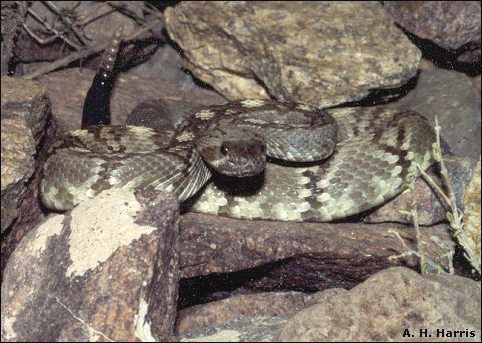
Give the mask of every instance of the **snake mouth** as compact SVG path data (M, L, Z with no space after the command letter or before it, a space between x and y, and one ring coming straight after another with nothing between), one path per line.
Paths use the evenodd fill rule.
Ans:
M241 177L248 177L256 175L260 173L264 170L266 162L266 158L267 157L263 156L258 159L254 160L244 159L231 159L223 161L220 163L215 165L211 165L211 167L215 168L218 173L228 176Z

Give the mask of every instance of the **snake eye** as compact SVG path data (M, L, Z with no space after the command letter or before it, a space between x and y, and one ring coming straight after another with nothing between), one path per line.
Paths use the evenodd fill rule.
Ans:
M221 154L225 156L227 155L228 150L225 145L221 145L220 150Z

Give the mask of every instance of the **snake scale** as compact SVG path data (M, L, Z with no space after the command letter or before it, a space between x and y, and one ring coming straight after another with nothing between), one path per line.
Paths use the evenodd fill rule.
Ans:
M243 100L207 107L189 117L174 129L162 130L150 127L136 126L113 127L109 126L95 126L67 133L50 147L40 187L42 202L51 209L67 210L107 189L121 187L134 190L150 187L175 193L181 201L193 199L192 211L246 219L266 219L288 221L329 221L360 213L384 202L407 188L419 174L417 164L424 170L432 164L431 150L435 132L422 116L414 111L398 110L384 106L345 108L322 110L303 104L270 100ZM154 100L149 111L167 112L158 105ZM213 173L220 182L206 185Z

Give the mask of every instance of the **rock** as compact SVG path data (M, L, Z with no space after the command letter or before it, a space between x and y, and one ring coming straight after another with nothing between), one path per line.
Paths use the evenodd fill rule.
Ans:
M456 156L443 156L443 158L448 174L451 181L454 194L456 198L456 204L458 208L462 211L464 210L464 195L468 186L472 179L474 174L475 163L465 158L460 158Z
M301 310L316 303L324 301L327 295L332 296L341 292L347 292L343 289L338 288L334 288L324 292L319 292L312 294L307 294L299 292L276 292L235 295L229 298L214 302L193 306L179 311L176 321L176 332L178 337L199 335L202 330L207 331L211 328L218 328L226 322L240 322L243 318L254 322L258 318L268 322L284 322Z
M164 83L172 86L175 85L179 87L182 92L197 87L194 82L191 75L185 72L183 68L184 61L181 54L170 45L168 44L164 44L145 62L133 68L126 72L127 75L135 75L140 79L156 77Z
M52 215L41 225L27 234L9 259L4 275L1 291L1 341L71 341L116 340L123 341L165 339L172 335L176 309L178 273L178 203L172 195L146 190L133 194L123 190L109 190L78 206L70 212L63 215Z
M481 91L481 75L479 74L471 79L471 80L473 84L475 89L480 93Z
M412 1L389 1L384 3L384 6L388 11L403 28L417 36L423 39L428 39L455 54L460 62L480 62L481 7L479 1L428 1L424 2Z
M27 127L31 130L31 134L36 143L41 139L47 122L49 118L48 116L50 108L45 89L39 82L28 80L24 80L7 77L2 77L1 82L2 89L1 98L2 119L14 119L18 121L23 121Z
M415 88L408 95L392 105L397 108L414 109L425 116L434 127L435 122L434 118L436 114L441 130L441 137L449 146L454 155L470 159L475 164L481 152L480 144L481 136L481 98L480 91L474 85L474 81L466 75L450 70L438 68L421 71Z
M480 156L479 161L474 169L472 179L465 192L464 201L465 208L463 221L464 223L464 231L467 238L463 240L459 239L459 243L465 247L469 262L479 274L481 273L480 264L481 240L481 185L480 176L481 167Z
M2 40L1 45L1 73L2 77L8 74L9 64L13 56L14 45L18 43L17 37L21 30L21 26L25 19L27 12L28 4L27 2L9 1L5 1L1 3L2 20L1 23Z
M19 121L17 122L13 119L2 119L1 128L1 153L1 189L2 193L1 202L1 208L2 212L1 221L1 228L2 232L7 229L12 222L18 215L18 208L20 201L25 193L27 180L33 175L35 163L34 159L35 151L35 143L30 131L25 122Z
M367 95L371 89L382 87L395 87L414 76L420 59L420 53L393 23L391 18L378 2L269 2L265 3L253 2L183 2L174 7L167 8L164 13L167 33L182 49L187 60L186 65L195 76L211 85L230 100L250 98L266 98L270 96L279 99L299 101L322 107L360 99Z
M223 322L207 326L184 335L178 336L178 341L183 342L268 342L275 341L276 334L286 321L284 319L275 317L271 318L263 317L239 317Z
M177 340L182 341L228 341L251 342L276 341L277 332L285 325L289 318L301 310L316 303L320 303L333 296L347 291L340 288L333 288L325 291L309 294L298 292L277 292L236 295L224 300L195 306L179 311L176 325L177 331Z
M363 222L368 223L374 223L395 222L409 224L413 224L412 218L404 212L412 211L412 199L413 197L416 205L419 225L432 225L444 221L446 217L446 213L445 209L441 204L437 196L423 178L419 177L416 181L413 193L408 189L388 202L377 208L363 218ZM441 183L440 178L430 171L429 174L437 184Z
M186 278L213 273L227 273L238 271L237 276L246 280L242 285L268 290L284 289L312 291L335 287L351 288L378 271L390 266L405 265L418 269L418 261L414 256L396 257L407 251L393 232L398 232L410 247L416 241L413 227L390 223L372 225L357 223L299 223L253 220L237 220L201 214L187 213L181 217L181 236L180 269L181 277ZM421 252L428 258L446 268L447 260L443 255L453 250L453 244L445 224L421 229ZM251 269L263 265L260 269Z
M418 221L420 225L433 225L446 220L446 208L440 201L437 195L421 176L415 183L414 194L414 199L417 207ZM411 217L406 215L404 211L410 211L412 208L412 193L407 190L375 210L362 219L367 223L396 222L411 224L413 222ZM467 159L449 155L443 156L453 188L458 208L464 210L463 196L468 184L472 178L473 170L472 162ZM433 181L443 189L445 189L444 184L440 177L438 172L432 171L440 169L436 164L427 172Z
M34 156L47 120L49 112L49 104L45 94L45 90L38 82L19 80L8 77L2 77L1 84L2 88L1 99L1 122L2 126L1 145L1 207L2 211L1 228L2 233L19 214L18 208L26 191L28 183L34 172L35 164Z
M42 211L37 197L40 174L40 167L43 163L45 148L55 135L55 126L51 121L50 103L45 93L45 88L37 82L16 79L8 77L2 77L2 166L2 198L1 202L2 214L2 231L3 235L1 245L1 267L2 273L8 258L24 235L43 220L47 216Z
M281 329L278 339L282 341L387 341L480 341L481 322L480 317L480 283L455 275L422 275L405 268L390 268L374 275L363 283L347 292L339 294L299 312ZM433 335L428 337L420 334L421 331ZM408 333L415 336L404 337Z
M111 99L111 105L112 125L124 125L128 114L142 101L159 98L185 102L200 106L223 103L223 98L212 91L198 87L187 86L181 91L180 84L164 81L155 76L156 72L152 71L151 77L139 78L136 72L119 75ZM42 76L40 80L45 86L52 103L52 111L61 131L66 131L80 128L84 100L87 92L92 82L95 72L90 70L71 69ZM65 94L70 94L67 102Z

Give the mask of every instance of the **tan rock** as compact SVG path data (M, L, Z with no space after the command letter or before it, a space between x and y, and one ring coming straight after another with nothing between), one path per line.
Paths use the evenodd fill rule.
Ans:
M266 290L275 290L280 288L319 290L336 287L351 288L358 284L380 270L392 266L403 265L418 269L419 265L418 257L402 255L407 251L395 234L400 234L405 243L415 249L416 233L412 226L391 223L375 224L351 223L298 223L256 220L238 220L202 214L188 213L181 217L181 238L180 267L181 277L190 277L212 273L226 273L260 266L269 262L283 262L271 266L262 276L247 284ZM421 232L420 253L447 269L448 265L446 254L453 251L454 245L446 224L424 228ZM251 275L248 269L246 279Z
M28 183L34 173L36 149L43 131L45 123L48 118L49 104L45 95L45 90L38 82L14 79L9 77L2 77L1 84L1 188L1 227L2 233L19 214L18 208L26 192Z
M339 294L299 312L284 326L279 335L280 341L432 341L480 341L481 322L480 317L480 283L459 276L449 275L437 275L423 276L413 271L401 267L387 269L372 276L362 284L345 293Z
M464 224L464 230L467 240L462 242L459 238L459 242L466 248L466 252L470 263L478 272L480 274L481 231L481 174L480 176L481 168L481 161L479 156L479 160L474 170L473 177L465 192L464 201L464 207L465 207L463 220Z
M11 256L5 269L1 292L1 341L79 341L116 340L123 341L165 339L172 335L176 310L178 271L178 201L170 195L146 190L133 194L123 190L110 190L102 193L97 197L78 206L69 213L62 215L51 215L44 223L28 233Z
M421 56L420 52L394 24L392 19L378 2L182 2L175 7L165 9L166 30L182 49L187 60L186 66L200 79L208 83L229 99L266 98L270 95L277 99L294 100L320 106L326 106L360 99L367 95L370 89L381 87L395 87L414 76Z
M216 325L227 321L239 319L242 317L249 318L261 317L268 318L282 318L287 319L291 317L301 310L315 303L324 301L326 298L325 294L332 296L341 292L346 292L344 289L336 288L326 292L318 292L314 294L308 294L300 292L276 292L249 294L239 294L219 301L193 306L179 311L176 323L176 333L179 335L184 335L203 327Z

